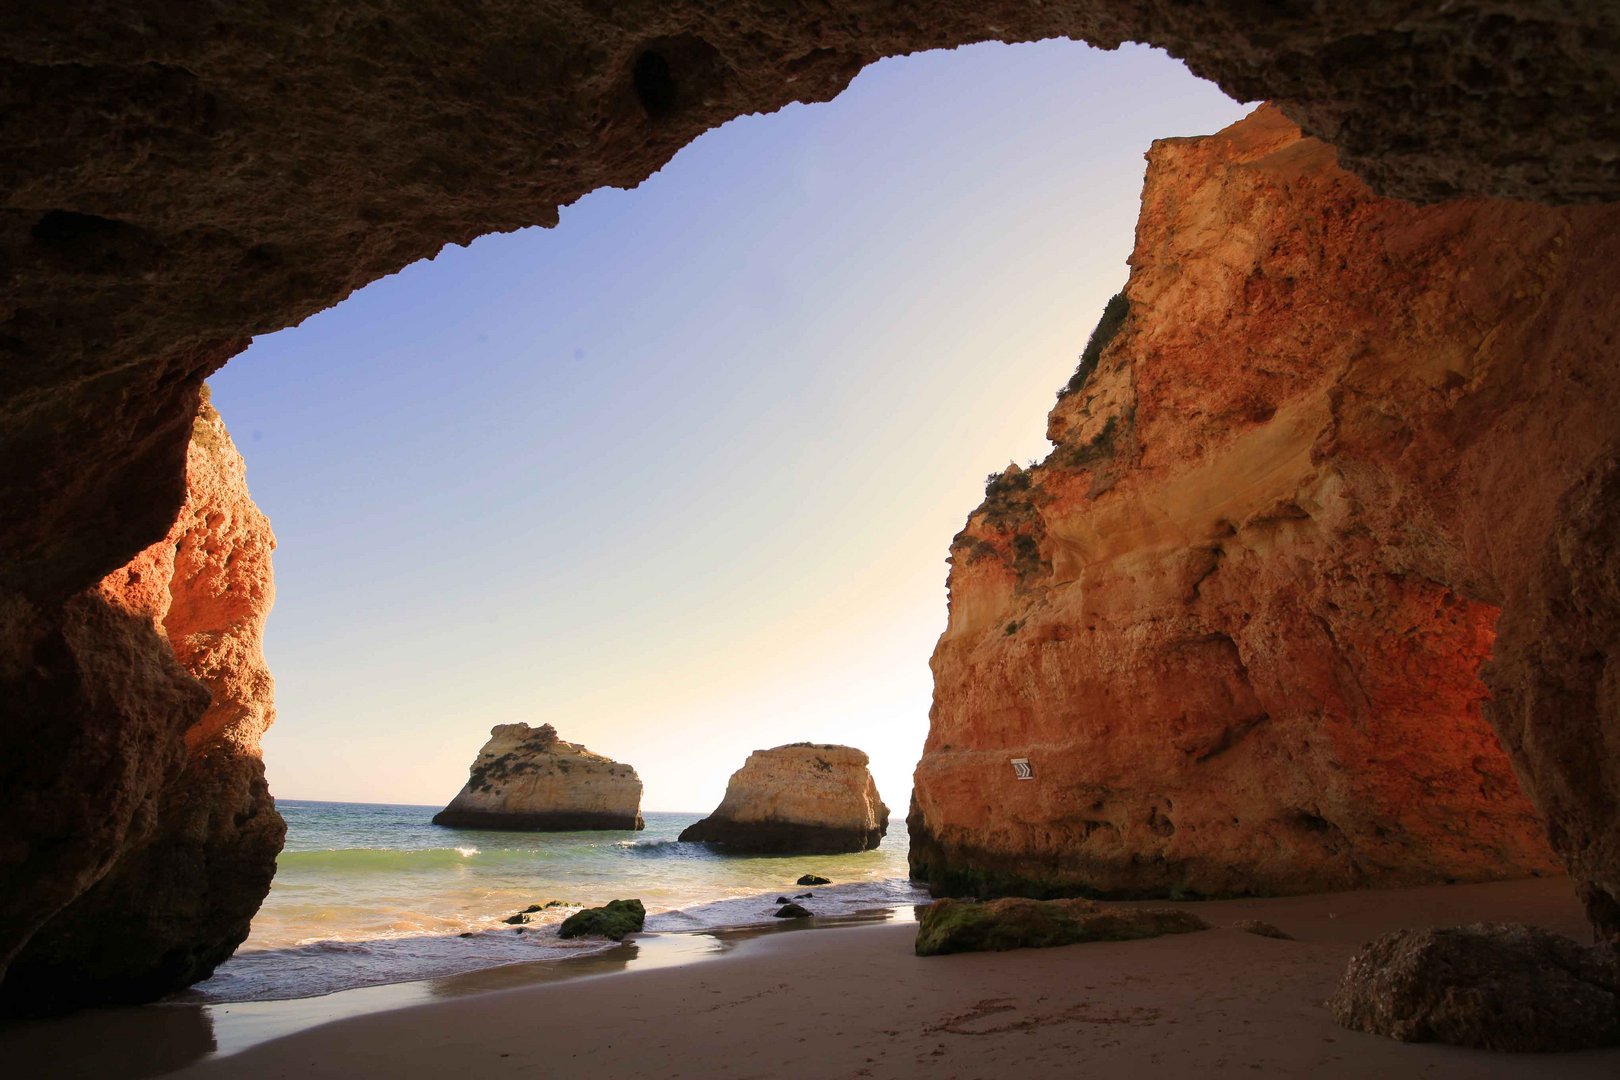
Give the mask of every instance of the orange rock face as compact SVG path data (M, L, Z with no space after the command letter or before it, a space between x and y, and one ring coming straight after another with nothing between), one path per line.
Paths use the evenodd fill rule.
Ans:
M952 546L949 624L934 653L935 701L910 817L913 874L942 892L1132 895L1274 893L1519 876L1557 868L1540 821L1514 770L1547 810L1549 761L1570 740L1547 728L1505 751L1486 718L1482 668L1492 654L1500 610L1532 592L1559 498L1613 447L1616 386L1601 344L1616 320L1615 209L1566 210L1476 199L1424 208L1376 197L1335 163L1334 153L1267 107L1215 137L1157 142L1151 153L1127 296L1131 311L1089 379L1051 412L1047 461L997 479ZM1613 837L1596 779L1556 819L1552 837L1576 871L1592 838ZM1033 778L1017 780L1011 758L1027 758ZM1498 669L1517 652L1498 645Z
M275 543L267 520L248 496L243 463L216 412L205 402L196 421L188 454L186 503L169 534L74 603L94 614L73 637L81 667L128 691L130 713L150 694L154 741L163 751L125 762L119 782L84 806L71 799L34 808L41 817L106 836L106 854L72 880L67 902L28 936L7 972L3 996L35 1007L95 1000L142 999L205 976L239 944L268 888L286 829L265 786L259 742L274 717L272 680L262 654L262 631L273 597L270 556ZM113 831L125 800L138 803L124 828ZM93 743L89 730L66 738L70 747ZM105 678L108 668L123 669L118 681Z

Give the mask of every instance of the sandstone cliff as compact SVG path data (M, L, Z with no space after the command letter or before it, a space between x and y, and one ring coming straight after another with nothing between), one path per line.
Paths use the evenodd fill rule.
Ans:
M271 527L248 495L243 462L218 415L205 400L194 424L186 469L187 499L168 535L74 602L80 614L59 665L66 686L69 672L95 673L100 684L82 689L86 707L79 728L42 726L36 768L86 763L90 754L104 763L106 785L92 791L63 786L25 808L40 821L100 838L102 853L95 863L58 881L63 900L13 957L2 991L9 1003L38 1008L95 1000L140 1000L205 977L246 937L251 919L268 889L285 830L264 782L259 742L274 717L272 681L262 655L262 629L273 599ZM142 718L153 745L143 753L127 731L111 744L98 725L109 711ZM128 829L108 829L123 801L138 804ZM38 711L34 717L60 723L70 717Z
M1612 244L1616 214L1472 201L1421 209L1377 197L1335 164L1334 153L1267 107L1215 137L1156 142L1149 161L1123 327L1050 413L1051 455L1036 468L1002 473L951 548L950 620L932 659L936 695L910 816L912 873L941 892L1005 891L1120 895L1275 893L1517 876L1555 869L1540 823L1482 709L1500 605L1523 593L1560 494L1613 438L1614 380L1582 377L1614 324L1617 265L1588 244ZM1611 836L1614 828L1587 802L1582 830ZM1029 759L1032 779L1015 779L1013 757ZM1550 795L1519 759L1545 809Z
M830 744L798 743L753 752L742 767L731 776L721 804L712 814L683 830L679 840L713 842L738 851L770 853L855 852L877 847L888 828L889 810L879 797L864 751Z
M639 810L642 784L634 769L588 750L582 745L561 740L550 723L531 729L526 723L496 725L471 767L468 781L450 804L433 818L434 824L465 828L556 831L606 829L640 829L645 826Z

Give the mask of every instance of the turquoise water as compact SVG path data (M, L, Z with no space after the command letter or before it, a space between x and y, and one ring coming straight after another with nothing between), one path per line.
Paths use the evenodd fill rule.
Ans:
M235 1001L301 997L354 987L440 976L485 967L575 955L608 947L599 940L560 941L554 927L579 905L594 906L616 898L640 898L649 912L648 930L687 930L772 922L776 897L807 891L793 882L810 872L833 881L802 902L819 915L840 915L917 903L923 896L907 882L905 824L896 820L880 848L859 854L780 857L725 855L705 844L678 843L678 834L700 814L648 813L643 831L527 833L442 828L430 823L436 807L284 801L277 804L288 824L288 837L270 894L253 923L250 938L214 977L186 994L192 1000ZM568 905L534 914L520 933L502 920L534 903L566 901Z

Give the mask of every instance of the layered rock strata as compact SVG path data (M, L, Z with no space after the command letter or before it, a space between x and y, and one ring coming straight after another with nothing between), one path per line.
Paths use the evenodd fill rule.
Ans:
M939 892L1116 895L1281 893L1528 875L1555 869L1535 807L1609 933L1616 831L1604 718L1613 714L1614 559L1595 539L1615 518L1613 474L1620 392L1611 353L1620 304L1620 209L1565 210L1478 200L1421 208L1376 196L1270 106L1218 135L1153 145L1121 328L1049 416L1053 453L1036 468L1001 473L951 548L950 620L932 659L936 695L910 816L912 872Z
M243 462L217 413L205 402L195 422L187 458L187 501L167 536L71 603L68 630L34 655L54 693L23 704L33 739L21 755L4 758L7 844L1 859L11 960L0 994L12 1008L43 1009L90 1001L142 1000L207 976L247 935L250 921L268 889L286 830L264 781L259 741L274 718L273 684L262 654L262 630L273 599L271 527L248 495ZM15 803L17 770L58 776L58 784ZM87 786L68 782L92 767L98 783ZM23 907L32 907L33 920L18 917Z
M731 776L722 802L712 814L682 831L679 840L716 843L737 851L765 853L815 853L856 852L877 847L888 829L889 809L880 799L865 753L855 748L830 744L798 743L753 752L740 769Z
M550 831L643 829L644 823L639 809L643 785L632 767L561 739L550 723L535 728L521 723L495 726L470 768L468 781L448 806L433 818L434 824L463 828Z

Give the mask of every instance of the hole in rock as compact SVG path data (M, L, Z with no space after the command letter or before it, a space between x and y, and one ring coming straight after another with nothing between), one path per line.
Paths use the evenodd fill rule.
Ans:
M105 269L121 268L145 254L150 245L142 230L126 222L90 214L58 209L46 212L31 228L30 235L35 242L59 258L77 266L94 269L101 263Z
M633 83L638 99L649 116L658 117L671 112L676 102L677 90L673 74L666 58L656 51L649 50L642 53L635 63L633 73Z

